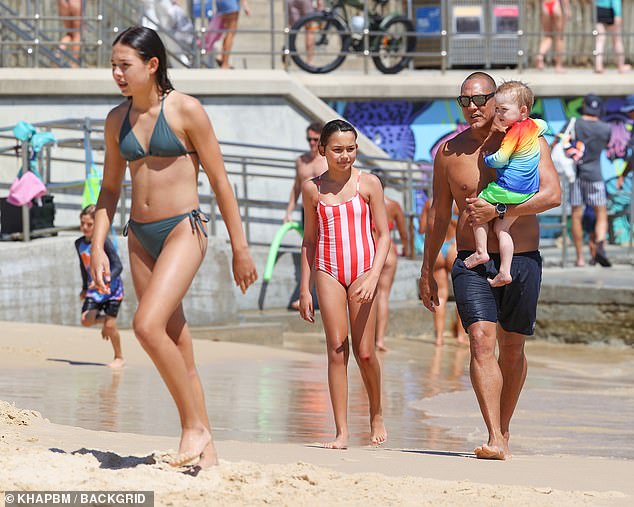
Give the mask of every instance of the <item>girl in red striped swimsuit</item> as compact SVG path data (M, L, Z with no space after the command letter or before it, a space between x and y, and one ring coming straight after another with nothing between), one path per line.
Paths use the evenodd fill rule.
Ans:
M314 309L310 292L311 274L315 282L327 343L329 388L335 421L336 436L334 441L324 444L327 448L344 449L348 444L347 404L348 392L347 367L349 356L348 319L354 356L360 369L369 400L370 422L370 442L375 445L383 444L387 436L382 415L380 366L375 353L375 336L376 314L375 294L378 281L390 247L390 239L382 187L377 177L354 168L357 148L357 133L350 124L342 120L334 120L324 125L319 142L319 153L326 158L328 170L319 176L304 183L302 190L305 218L300 287L300 314L303 319L314 323ZM377 243L371 234L374 225Z

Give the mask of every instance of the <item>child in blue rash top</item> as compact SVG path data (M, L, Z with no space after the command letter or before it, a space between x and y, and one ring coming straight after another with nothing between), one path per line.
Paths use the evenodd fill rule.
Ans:
M104 340L110 340L114 353L114 360L107 365L114 369L122 368L124 364L119 333L116 323L119 308L124 296L123 285L121 278L122 264L118 255L111 241L106 239L104 248L110 262L111 272L110 294L99 293L94 287L90 272L91 241L93 232L96 206L90 205L83 209L80 214L80 229L83 235L74 242L79 258L80 269L82 277L82 290L79 297L83 300L81 319L81 324L88 327L98 324L102 324L101 334Z
M528 118L535 98L528 86L518 81L508 81L499 86L495 94L497 122L507 130L499 148L495 153L484 156L485 165L496 169L496 180L488 184L478 196L495 205L499 218L494 221L494 229L499 241L500 267L497 275L488 282L495 288L512 282L510 271L514 249L514 245L509 231L517 217L506 216L506 204L519 204L531 198L539 189L539 177L538 166L540 159L539 137L549 129L544 120ZM474 234L476 251L464 260L465 266L470 269L489 261L487 246L488 224L474 225Z

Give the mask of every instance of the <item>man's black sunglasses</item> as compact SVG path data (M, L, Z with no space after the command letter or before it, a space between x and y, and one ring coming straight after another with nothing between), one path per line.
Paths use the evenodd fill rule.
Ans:
M495 92L484 95L476 95L470 96L462 95L457 97L457 101L461 107L468 107L471 101L476 107L480 107L486 104L489 99L495 95Z

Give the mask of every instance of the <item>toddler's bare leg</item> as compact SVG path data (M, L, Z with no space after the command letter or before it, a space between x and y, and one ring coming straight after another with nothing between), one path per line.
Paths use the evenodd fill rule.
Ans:
M467 257L464 262L465 265L469 270L477 266L488 262L490 258L487 249L488 223L487 223L474 226L474 234L476 250L473 254Z
M509 232L510 228L516 219L516 217L506 217L503 219L495 219L494 229L498 238L500 254L500 268L497 275L493 279L489 279L489 283L494 287L502 286L511 282L512 278L510 272L511 264L514 251L514 244L511 236Z

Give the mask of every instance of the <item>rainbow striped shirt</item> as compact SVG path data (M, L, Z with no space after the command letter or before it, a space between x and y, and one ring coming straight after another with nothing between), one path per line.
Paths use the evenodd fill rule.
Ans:
M512 125L507 131L497 152L483 157L486 165L496 169L496 181L498 185L507 190L518 193L527 194L534 193L539 190L539 176L538 167L540 155L539 137L549 129L547 123L540 119L527 118Z

